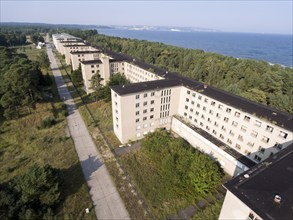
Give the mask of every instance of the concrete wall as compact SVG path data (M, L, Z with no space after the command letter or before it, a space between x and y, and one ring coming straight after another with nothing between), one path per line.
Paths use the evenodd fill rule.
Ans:
M256 217L261 220L263 218L261 218L257 215L245 204L235 196L229 191L227 191L223 205L221 211L219 218L219 220L244 220L248 219L250 213L251 213Z
M247 170L248 168L240 162L217 146L199 134L191 128L182 122L177 119L178 118L173 117L172 120L172 125L171 127L172 131L179 135L181 137L188 141L192 146L208 154L217 160L221 165L225 172L232 176L239 174Z
M93 51L92 53L83 53L77 54L79 53L73 53L75 54L70 53L70 58L73 71L74 70L78 69L79 65L80 65L80 61L85 61L90 60L99 59L99 54L101 54L97 51Z

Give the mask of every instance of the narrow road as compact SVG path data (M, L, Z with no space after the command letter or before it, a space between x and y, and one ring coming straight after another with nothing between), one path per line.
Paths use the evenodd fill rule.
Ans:
M93 202L96 215L98 219L131 219L118 192L98 151L77 108L71 95L67 88L59 69L52 51L51 45L47 43L47 51L49 59L51 63L51 68L53 73L60 97L64 100L67 108L68 114L67 120L70 133L74 141L76 151L78 155L84 176L89 187L91 198ZM91 207L83 207L87 209Z

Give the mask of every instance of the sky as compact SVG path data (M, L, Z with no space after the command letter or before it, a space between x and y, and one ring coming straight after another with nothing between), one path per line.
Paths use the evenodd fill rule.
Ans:
M253 0L231 0L227 1L215 0L200 1L196 0L192 1L103 1L96 0L88 1L58 1L54 0L48 1L39 0L31 1L0 0L1 7L0 22L35 22L55 24L79 24L102 25L136 25L194 27L214 29L226 32L270 33L279 34L293 34L293 24L292 20L293 0L272 0L268 1L262 0L257 1Z

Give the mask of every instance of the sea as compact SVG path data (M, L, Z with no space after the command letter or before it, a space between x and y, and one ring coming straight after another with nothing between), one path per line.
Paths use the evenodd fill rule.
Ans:
M97 29L98 33L118 37L136 39L165 43L166 44L185 48L196 49L200 49L209 52L213 52L237 58L261 60L269 62L271 64L279 64L288 67L293 67L293 36L291 35L268 34L246 33L211 32L193 32L171 31L165 31L135 30L115 29L109 28L111 29Z

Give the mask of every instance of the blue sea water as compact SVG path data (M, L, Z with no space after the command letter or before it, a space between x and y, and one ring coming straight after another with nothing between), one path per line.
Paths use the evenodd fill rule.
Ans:
M262 60L275 64L280 64L289 67L293 67L293 44L292 35L257 34L247 33L237 33L215 32L188 32L162 31L132 30L110 29L98 29L98 33L112 36L144 40L163 43L186 48L199 49L206 51L213 52L238 58Z

